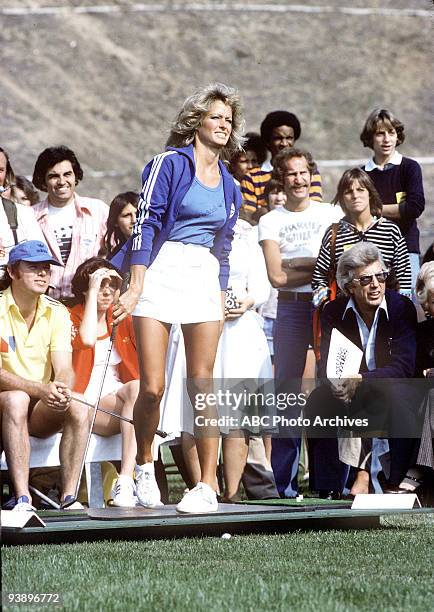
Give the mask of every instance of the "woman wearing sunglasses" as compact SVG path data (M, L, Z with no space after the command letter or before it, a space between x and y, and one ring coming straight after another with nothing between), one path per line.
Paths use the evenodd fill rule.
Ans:
M382 216L382 203L373 183L367 174L361 168L354 168L346 171L340 179L333 203L341 206L344 216L337 225L335 247L334 270L342 254L358 242L369 242L375 244L379 249L389 272L389 288L396 288L404 295L411 296L411 273L409 257L405 241L398 226L393 222ZM333 225L327 229L323 238L312 279L313 298L314 306L318 306L329 297L328 292L330 273L330 269L333 265L331 253L332 245Z

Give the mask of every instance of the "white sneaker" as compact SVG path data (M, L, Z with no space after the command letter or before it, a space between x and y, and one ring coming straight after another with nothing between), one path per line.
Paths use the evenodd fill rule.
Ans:
M152 463L149 463L140 468L136 467L136 492L138 503L144 507L153 508L163 506L158 485L155 478L154 467Z
M218 505L216 493L209 485L199 482L195 487L186 493L181 501L176 507L177 512L184 513L206 513L218 511Z
M12 510L14 511L21 512L19 511L34 512L35 508L30 504L30 500L27 496L23 495L18 498L15 505Z
M63 510L68 511L79 510L83 510L85 509L84 505L80 502L79 501L75 501L74 503L64 508L63 509Z
M75 499L73 495L67 495L61 504L60 509L66 511L80 510L84 510L84 506L77 500Z
M136 491L134 482L132 478L121 474L116 481L111 491L112 505L118 507L134 507L139 505L135 491Z

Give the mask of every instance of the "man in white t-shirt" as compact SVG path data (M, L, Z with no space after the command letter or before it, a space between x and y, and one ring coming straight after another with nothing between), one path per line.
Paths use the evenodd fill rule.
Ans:
M315 164L309 152L296 148L283 150L274 158L274 168L276 175L282 182L287 198L286 204L261 217L259 224L259 239L264 252L269 280L273 286L279 290L277 314L274 334L275 374L278 390L296 392L300 391L300 381L305 367L307 351L312 339L312 305L311 279L322 238L328 226L342 217L342 212L329 204L317 202L310 199L309 192ZM272 464L278 490L281 497L295 497L298 491L297 480L300 446L300 437L287 438L273 438L272 455ZM297 417L301 407L295 405L287 417ZM285 435L292 435L286 427Z
M50 288L49 292L51 296L62 301L68 305L73 295L71 289L71 280L78 266L86 260L97 255L103 245L109 207L101 200L79 196L75 191L76 186L83 177L83 171L73 151L64 146L46 148L39 156L36 162L33 175L33 183L39 189L47 192L47 198L32 208L43 232L46 241L54 256L63 263L65 267L52 270Z

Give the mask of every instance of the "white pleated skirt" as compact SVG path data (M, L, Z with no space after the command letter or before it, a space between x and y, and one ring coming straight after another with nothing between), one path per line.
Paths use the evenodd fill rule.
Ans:
M211 321L217 321L222 319L221 295L219 280L220 265L216 257L210 253L209 249L200 245L188 244L166 241L161 248L155 260L146 271L143 290L136 307L133 312L133 316L152 318L166 323L177 324L184 324Z

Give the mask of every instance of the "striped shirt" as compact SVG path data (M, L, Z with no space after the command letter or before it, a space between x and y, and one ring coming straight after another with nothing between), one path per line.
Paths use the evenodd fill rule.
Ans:
M411 271L408 253L405 241L397 225L384 217L379 218L375 218L369 228L364 233L343 218L339 223L336 239L336 253L335 262L336 266L341 255L354 244L362 241L374 243L379 249L386 265L389 269L393 270L399 283L399 292L411 297ZM313 300L314 306L318 306L327 296L328 279L331 265L330 246L332 231L332 225L326 231L324 235L313 274L312 279Z
M258 168L254 168L245 176L241 182L241 190L243 198L243 203L242 207L246 210L253 212L257 209L266 205L264 194L265 188L267 184L272 177L272 171L268 171ZM311 185L309 193L310 199L322 202L323 197L322 190L321 176L316 166L311 178Z
M52 265L49 294L56 299L72 298L71 281L78 266L86 260L97 255L103 247L109 208L102 200L84 197L74 194L74 203L76 217L72 232L72 239L70 252L64 267ZM59 245L50 223L50 216L48 210L48 200L46 199L32 207L37 220L43 232L45 241L53 254L61 263L62 259Z

